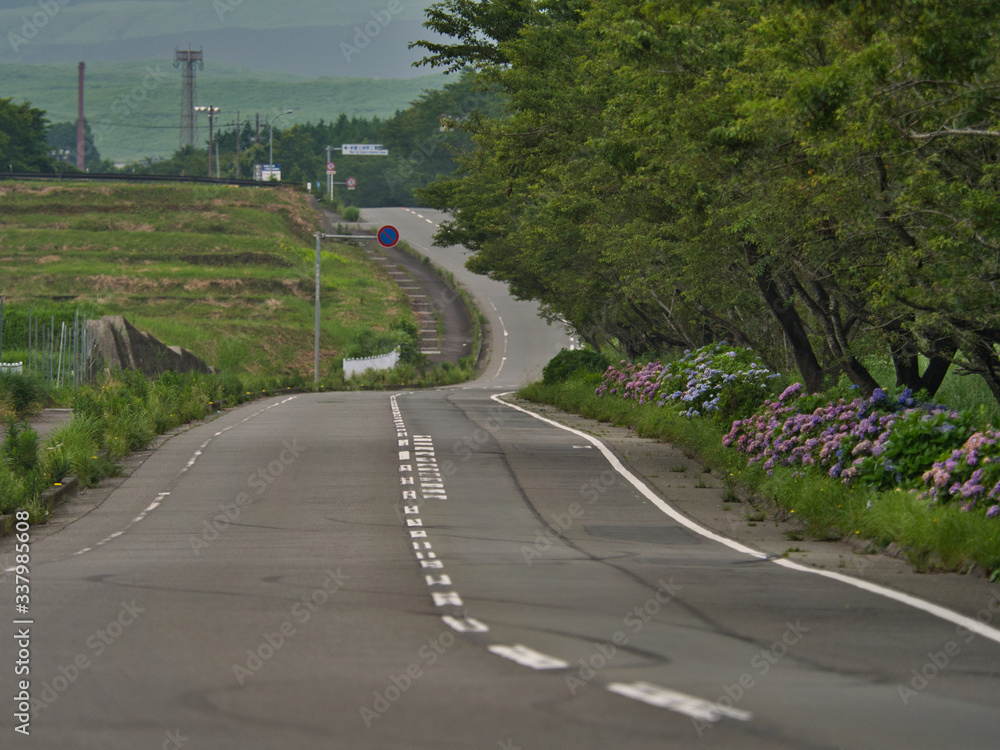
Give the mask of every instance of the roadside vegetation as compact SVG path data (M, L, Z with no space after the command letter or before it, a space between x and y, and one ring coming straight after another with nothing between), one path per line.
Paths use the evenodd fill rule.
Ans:
M90 317L120 315L165 343L185 347L221 372L280 379L290 386L311 387L313 363L314 237L318 219L308 195L289 189L252 190L218 186L19 183L0 185L0 274L4 279L6 337L2 344L5 361L28 360L28 316L70 321L81 310ZM365 342L393 339L415 349L416 323L405 296L384 270L371 263L361 247L347 242L323 246L321 286L321 386L343 389L341 360L365 347ZM416 357L403 357L418 378L433 381L432 368Z
M0 374L0 417L4 423L4 438L0 446L0 516L25 508L31 513L32 522L43 522L49 511L39 502L40 494L72 475L84 486L94 486L104 477L117 475L116 460L150 446L156 437L189 422L280 389L279 383L252 376L163 373L153 380L134 370L103 374L92 383L73 391L68 404L73 410L73 419L41 440L28 420L48 402L48 395L40 382L26 375Z
M935 394L952 370L979 378L1000 403L1000 307L996 286L1000 253L1000 140L997 129L1000 113L1000 7L995 3L923 0L889 3L734 0L699 2L602 0L525 3L439 1L430 8L426 27L445 36L422 43L425 63L455 72L474 67L480 84L500 93L504 107L462 122L474 146L458 158L461 170L417 193L424 201L453 215L439 232L438 242L471 250L470 269L508 283L516 296L539 301L550 314L562 317L593 347L613 346L634 360L723 340L754 349L768 369L795 372L810 392L822 392L846 377L866 399L873 395L887 364L899 388Z
M962 397L952 406L934 403L925 392L877 390L866 398L847 378L821 393L809 394L801 382L767 369L751 350L716 343L668 360L614 364L594 350L563 351L545 369L543 381L524 388L519 395L591 418L633 428L642 436L676 444L721 477L726 487L725 501L745 501L799 520L810 537L825 540L853 537L872 542L876 549L896 545L917 569L967 571L974 565L997 580L1000 576L1000 433L991 398L966 388L967 380L951 384Z
M38 495L70 474L87 486L115 471L115 460L147 445L163 432L252 398L290 388L333 390L390 387L421 387L458 382L473 376L473 361L435 367L419 352L416 322L405 295L381 267L370 262L362 247L350 244L323 245L321 282L320 383L313 385L313 316L316 213L308 195L289 189L258 190L198 185L109 185L22 182L0 185L0 274L4 279L1 340L4 362L23 362L21 374L0 372L0 421L5 435L0 453L0 515L17 508L30 508L36 521L45 517ZM135 372L105 372L83 387L54 386L46 343L35 334L40 319L51 331L79 316L120 315L166 344L185 347L216 370L212 375L165 373L151 378ZM343 379L342 358L383 354L399 346L401 363L393 370ZM73 421L41 441L29 425L32 415L47 405L73 408Z

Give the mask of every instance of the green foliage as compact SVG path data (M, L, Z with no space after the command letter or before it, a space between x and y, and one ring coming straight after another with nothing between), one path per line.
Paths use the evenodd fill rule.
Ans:
M49 149L54 153L54 157L75 169L77 164L77 149L78 143L76 122L55 122L49 129L46 136ZM93 135L89 121L85 120L84 141L84 168L88 171L100 171L101 161L100 153L94 143Z
M32 107L27 101L15 106L12 98L0 99L0 163L5 171L40 172L52 172L53 169L46 142L46 129L48 125L43 111Z
M360 217L360 210L354 206L346 206L341 213L341 215L344 221L353 222L359 221Z
M879 384L863 363L874 358L894 361L899 386L934 392L948 362L984 377L995 399L1000 399L1000 307L994 287L1000 220L998 204L1000 63L989 41L1000 33L1000 11L988 4L916 0L904 4L784 3L768 5L749 0L697 3L597 0L584 4L554 2L544 11L520 4L441 2L428 13L431 28L450 29L458 41L424 46L432 64L477 66L479 79L501 91L506 110L468 123L476 151L459 158L464 174L434 183L419 195L455 217L439 231L438 243L464 245L475 253L468 267L510 284L512 291L567 319L591 345L613 344L633 358L723 339L755 349L773 371L792 361L813 392L844 375L868 397ZM920 373L918 354L934 365Z
M33 473L38 467L38 436L35 430L31 429L26 423L20 422L13 417L8 417L5 430L5 439L0 446L0 462L9 469L15 472L27 475Z
M24 419L39 410L45 402L47 394L42 384L36 379L28 375L8 372L0 372L0 415L8 413L19 419Z
M400 362L415 366L426 365L427 359L419 350L419 332L414 322L401 318L393 322L390 330L381 332L372 330L362 331L347 348L345 354L346 358L365 358L387 354L398 348L400 352Z
M550 385L565 381L579 374L601 374L612 364L602 353L590 348L575 350L563 349L549 361L543 370L543 384Z
M890 489L898 486L911 488L919 486L921 477L939 458L943 458L962 445L973 432L973 419L968 412L953 412L941 411L930 413L920 410L907 413L893 423L891 434L880 455L867 457L860 466L859 482L882 489Z
M17 509L26 507L32 503L37 496L37 489L34 484L33 478L14 471L4 465L0 465L0 515L10 513Z

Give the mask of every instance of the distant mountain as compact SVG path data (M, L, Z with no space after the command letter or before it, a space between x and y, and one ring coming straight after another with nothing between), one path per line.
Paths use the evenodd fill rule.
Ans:
M409 41L432 37L421 25L427 1L416 3L402 0L37 0L0 0L0 62L35 64L84 61L90 63L172 57L176 48L202 49L207 63L225 63L263 70L311 76L404 78L427 74L428 70L412 68L411 63L420 57L420 51L407 49Z
M239 112L241 121L255 123L259 119L264 133L269 119L290 108L296 111L275 122L280 129L297 122L335 121L342 113L350 117L389 117L419 97L423 91L440 88L446 81L441 73L406 79L314 78L242 68L208 60L203 71L197 71L197 103L222 108L214 127L228 130ZM180 146L181 72L170 59L87 64L85 75L85 114L101 156L120 163L170 155ZM64 63L46 65L0 64L0 98L13 98L16 104L26 100L46 112L50 122L75 121L77 110L77 64ZM209 135L207 117L200 115L196 144L203 146Z
M420 26L429 0L414 3L407 0L30 0L0 0L0 98L26 100L46 111L51 122L76 120L76 65L86 62L86 113L101 155L118 162L170 155L179 145L181 72L173 66L176 49L201 49L205 68L197 71L197 103L222 107L217 125L260 115L265 118L290 108L297 111L279 121L280 128L296 122L335 120L339 115L388 117L414 100L423 90L441 87L445 78L429 69L411 67L421 51L407 49L412 39L435 38ZM207 122L202 121L199 143L207 139Z

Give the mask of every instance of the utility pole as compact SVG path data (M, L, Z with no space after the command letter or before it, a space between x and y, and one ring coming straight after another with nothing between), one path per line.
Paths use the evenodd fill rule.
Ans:
M237 180L240 178L240 151L241 127L240 112L237 110L236 127L236 153L235 176Z
M78 67L78 110L77 133L77 156L76 160L78 170L83 172L85 168L85 126L84 103L84 85L85 63L81 60Z
M333 184L333 174L328 172L327 176L329 200L332 204ZM329 145L325 147L327 155L326 163L330 164L332 160L331 157L331 152L335 148Z
M214 118L220 111L220 107L206 106L200 106L193 108L198 112L204 112L208 114L210 128L208 158L208 177L212 177L212 151L214 140ZM216 178L219 178L219 161L218 150L216 146Z

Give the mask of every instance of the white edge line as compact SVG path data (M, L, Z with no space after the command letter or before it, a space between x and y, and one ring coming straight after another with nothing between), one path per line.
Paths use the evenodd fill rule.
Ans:
M724 545L735 551L760 559L769 560L768 555L713 532L688 518L662 500L642 481L632 474L600 440L590 435L505 401L501 398L513 392L491 395L492 400L524 413L553 426L583 438L597 447L616 471L620 474L645 497L664 513L685 527L700 535ZM977 620L928 601L879 585L834 572L808 567L780 557L769 561L786 568L825 577L904 604L959 626L1000 644L1000 631Z

